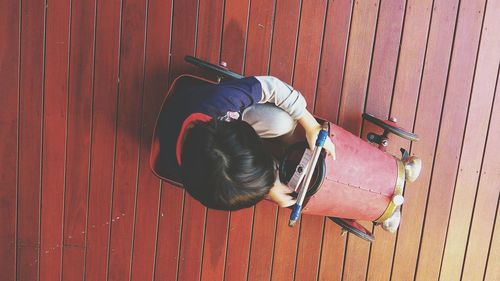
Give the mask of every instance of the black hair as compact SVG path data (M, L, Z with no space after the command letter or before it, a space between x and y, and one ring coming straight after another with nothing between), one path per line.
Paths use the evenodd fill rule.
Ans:
M262 141L253 128L247 122L236 120L229 123L215 119L209 122L197 122L187 131L182 150L182 170L184 186L188 193L207 207L222 210L235 210L245 208L254 205L263 199L275 182L276 176L274 169L274 161L272 155L265 150Z

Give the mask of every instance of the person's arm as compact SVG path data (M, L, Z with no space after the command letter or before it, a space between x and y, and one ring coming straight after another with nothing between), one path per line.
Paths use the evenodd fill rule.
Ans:
M306 110L306 103L305 99L300 92L296 90L291 86L277 78L272 76L256 76L255 78L260 82L262 89L262 98L258 103L272 103L279 107L288 113L293 119L298 120L303 115Z
M287 207L291 206L295 204L296 200L295 198L290 195L293 191L291 188L284 184L280 182L279 177L278 175L277 178L273 186L270 190L266 197L266 199L273 201L281 207Z
M259 103L264 103L268 102L273 103L288 113L304 127L308 143L311 149L313 149L315 144L318 133L321 129L321 125L316 120L313 116L306 108L306 103L305 99L300 92L296 90L291 86L275 77L269 76L256 76L255 78L259 81L262 87L262 99ZM335 158L335 149L333 144L329 138L328 138L324 146L325 150Z
M315 147L316 140L321 129L321 126L310 112L306 110L305 112L298 121L304 128L306 134L306 138L311 150ZM331 139L328 137L325 142L323 148L332 156L335 161L336 158L335 147Z

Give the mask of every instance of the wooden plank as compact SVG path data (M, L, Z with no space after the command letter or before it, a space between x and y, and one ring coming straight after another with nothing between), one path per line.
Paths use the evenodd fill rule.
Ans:
M69 23L70 7L68 2L61 2L50 6L47 11L45 74L45 83L44 87L45 97L44 103L43 150L42 191L41 230L40 275L39 280L56 280L60 278L62 271L62 253L64 201L66 148L66 137L68 90L69 41Z
M294 61L296 49L297 39L301 5L300 0L292 1L285 1L279 0L276 2L270 66L270 74L279 78L286 83L292 84L294 68ZM279 208L278 211L273 249L274 248L273 256L271 264L271 276L272 280L292 280L293 278L297 251L297 245L300 222L293 228L288 227L288 221L291 213L290 209Z
M319 71L319 62L321 54L323 37L328 3L327 1L303 1L302 6L298 37L293 83L294 87L300 91L306 99L309 111L314 113L314 104L317 86ZM299 235L299 240L297 248L297 256L295 270L295 280L309 280L316 279L319 271L319 262L321 247L324 218L319 216L302 216Z
M86 231L88 192L88 185L92 111L93 63L95 1L89 0L72 4L70 53L69 64L69 84L67 122L66 172L66 183L64 203L63 264L62 278L66 280L83 280L86 237Z
M295 271L295 280L316 280L318 275L321 251L321 244L322 240L324 217L319 216L304 215L306 216L301 216L300 232Z
M4 137L0 145L0 153L2 161L2 169L0 169L0 203L0 223L2 227L0 234L0 274L0 280L16 280L16 250L17 244L16 240L17 202L17 175L18 145L17 141L18 117L19 79L20 37L19 33L20 27L20 3L13 1L4 1L0 3L0 41L3 42L0 48L0 83L3 87L2 92L2 100L3 108L0 112L0 136Z
M296 48L298 32L300 16L301 4L300 0L287 1L283 0L277 0L276 2L273 33L272 38L272 46L270 62L270 74L277 77L290 84L292 83Z
M333 1L333 3L329 3L328 7L321 59L315 106L315 114L322 117L331 122L337 123L342 89L342 84L346 59L349 32L350 28L353 5L354 1ZM346 237L341 235L341 228L330 220L326 219L324 225L319 273L318 280L341 280L342 276Z
M225 259L227 248L229 217L228 212L209 209L207 214L204 245L203 246L203 254L202 273L201 280L205 280L209 281L214 280L223 280L225 264Z
M242 74L244 69L246 43L247 37L247 26L248 22L250 1L242 1L238 2L232 1L227 1L225 5L224 16L224 22L222 42L221 60L227 62L229 69ZM247 278L248 274L248 266L253 216L253 207L230 213L229 230L227 243L227 247L224 276L224 280L243 280Z
M317 82L318 78L319 66L327 8L327 1L318 1L306 0L302 2L301 14L298 35L298 39L295 63L293 84L302 94L308 103L307 107L310 112L314 112L314 102L316 98Z
M246 76L259 75L267 75L270 63L270 55L274 16L275 1L255 0L251 4L249 18L245 70ZM277 213L277 205L272 202L265 200L255 206L250 250L250 254L248 268L248 280L269 280L271 276L272 260L273 255Z
M97 1L95 46L94 87L93 98L92 139L89 186L89 194L85 264L85 275L88 280L106 280L107 276L110 232L112 192L113 188L114 160L115 156L118 82L120 23L121 6L119 2L113 1Z
M182 219L182 212L184 200L184 193L183 189L171 186L163 182L160 194L160 211L159 216L154 275L154 280L177 280L177 276L180 235ZM173 12L173 1L168 1L155 0L150 2L148 17L149 22L148 27L148 40L161 40L157 45L154 43L147 45L157 46L150 50L148 49L147 53L157 54L165 50L170 51L172 44L171 40ZM169 86L167 76L159 75L155 78L158 79L156 86L168 88ZM170 59L170 55L164 58L169 61L162 61L161 70L169 66ZM167 33L164 36L158 37L163 32ZM164 96L166 91L160 93ZM166 12L169 16L165 17ZM169 75L166 71L165 75Z
M196 280L200 279L201 273L201 264L205 224L206 208L186 192L184 205L181 242L180 247L178 278L180 280ZM198 6L198 1L183 1L174 4L172 40L172 73L181 73L180 70L187 70L183 61L185 55L189 54L191 55L195 53L196 45L196 22ZM186 34L190 34L191 36L186 38Z
M423 136L420 141L412 144L412 153L421 158L424 166L430 168L423 169L419 179L414 183L407 183L405 189L405 203L402 209L403 221L399 227L397 241L392 269L392 280L412 280L414 275L417 257L420 236L424 212L422 205L426 203L427 190L433 158L433 154L437 132L437 125L434 119L431 123L428 119L420 120L428 115L421 115L417 112L417 119L414 127L411 117L414 113L408 114L408 106L416 105L419 92L431 13L432 1L408 1L406 7L403 34L397 70L392 105L402 105L392 108L391 115L398 118L400 125L409 128L413 127L416 133L421 134L429 129L435 128L434 137L432 130ZM426 110L427 113L440 114L435 111ZM406 218L411 218L411 223L405 223ZM436 103L432 103L428 106L440 106ZM430 126L421 128L420 126Z
M347 51L347 47L350 28L353 5L354 1L334 1L328 5L327 17L323 42L323 50L321 56L319 77L315 105L315 114L320 116L331 122L337 123L338 119L339 107L342 90L342 82L344 78L344 74Z
M367 87L368 87L369 70L371 59L379 6L379 1L364 1L362 2L355 2L353 11L349 41L346 65L338 123L345 129L356 135L361 134L361 116L364 110ZM350 280L358 280L365 279L370 245L365 241L351 235L349 235L347 242L344 265L343 279ZM363 225L368 228L372 225L364 221Z
M381 3L377 25L377 30L370 73L370 77L365 111L381 118L388 119L390 116L392 96L401 39L403 21L406 2L399 0L393 1L382 1ZM377 240L371 245L367 276L367 280L389 280L390 278L396 235L388 232L379 227L373 227L373 233ZM390 146L388 152L394 155L398 155L400 146L405 145L398 137L392 136ZM369 122L364 122L362 137L366 137L368 132L378 132L381 130ZM408 111L405 116L396 116L405 120L414 120L414 111ZM394 104L392 108L403 108L408 108L408 105Z
M357 135L361 133L361 115L364 110L369 70L370 65L379 5L379 1L374 0L370 1L355 2L353 10L346 64L342 91L343 92L338 122L343 128Z
M243 1L228 1L225 3L224 16L224 22L222 36L222 41L221 60L227 62L229 69L238 73L243 73L244 57L245 53L247 30L247 23L249 15L250 0L245 0Z
M484 22L482 30L480 48L476 68L467 124L471 124L471 128L468 126L465 138L467 144L484 146L485 137L487 141L481 168L476 170L480 175L468 241L463 268L462 276L463 280L476 280L484 277L487 256L500 188L498 184L500 180L498 173L500 169L500 162L494 153L498 144L498 137L500 133L500 108L500 101L498 83L500 55L497 51L500 47L500 39L496 35L500 30L500 20L497 15L500 11L500 3L494 2L487 5ZM491 106L493 106L492 112L490 117Z
M224 273L226 249L228 234L229 212L208 209L207 212L203 250L201 276L201 280L222 280ZM203 0L199 4L199 11L196 56L216 64L219 62L220 57L224 4L222 0L213 1Z
M438 142L436 150L436 154L428 199L425 222L421 242L416 279L423 280L435 279L439 278L440 265L444 246L447 226L457 171L465 124L467 103L468 99L453 95L447 97L444 105ZM428 50L432 47L431 42L441 50L448 44L447 32L452 32L455 21L455 8L459 3L449 3L452 8L444 10L435 7L433 17L433 24L435 18L442 18L438 26L449 25L450 27L433 38L433 28L432 26ZM429 83L436 87L436 78L440 74L430 73L431 78ZM434 65L426 61L426 65L433 71L439 70L439 62ZM422 85L422 92L427 92L426 88ZM441 59L444 54L439 54L437 60ZM435 95L428 99L436 100ZM425 112L427 116L433 113ZM447 157L438 157L441 155L447 155Z
M329 219L325 219L322 248L321 254L319 274L318 280L322 280L326 281L333 280L342 280L343 265L345 252L346 239L346 235L342 235L342 230L339 226Z
M462 276L462 280L480 280L484 278L486 271L487 260L489 255L491 238L494 226L500 192L500 173L500 160L496 154L498 147L498 136L500 136L500 88L498 88L498 77L494 101L489 100L493 105L489 125L487 142L486 142L483 161L481 169L478 189L474 209L463 269ZM495 25L491 28L483 31L483 36L489 36L489 34L498 34L498 30L494 29L500 27L500 21L497 20ZM500 6L494 4L488 7L486 18L494 14L498 15ZM500 44L497 44L495 49L490 50L494 52L500 48ZM482 108L486 112L488 107ZM493 57L492 52L489 57ZM499 65L498 59L496 64ZM486 28L490 27L486 24Z
M479 174L475 172L480 167L482 158L477 154L482 152L484 147L473 146L467 141L469 133L473 128L466 128L466 135L461 154L453 201L440 274L440 280L451 280L460 278L465 252ZM483 19L485 5L484 1L462 3L460 8L453 54L450 70L447 92L453 93L465 102L461 110L466 110L470 96L478 47ZM472 143L477 143L482 140L476 140ZM473 127L477 124L471 125Z
M498 204L500 203L500 194L497 203L497 209L495 226L492 237L490 247L490 251L489 253L487 266L485 274L484 280L488 281L492 281L500 279L500 264L499 266L500 258L500 209Z
M44 57L45 4L39 1L24 1L21 6L21 20L22 24L20 38L20 71L18 140L18 183L17 198L18 202L17 209L17 251L16 255L17 263L17 280L37 280L39 273L39 262L40 194L41 176L42 130Z
M275 1L253 0L250 7L249 16L249 21L247 29L247 36L245 58L245 76L262 75L266 75L268 72L270 61L270 53L273 27L274 15Z
M182 215L184 200L184 190L180 188L163 183L161 194L160 219L158 229L158 236L156 260L155 271L155 280L177 280L177 272L179 260L180 238L182 219Z
M114 180L114 186L111 219L111 231L108 278L112 280L122 280L129 279L131 267L133 228L137 187L141 115L142 96L144 76L144 50L146 1L141 0L122 2L122 18L119 79L119 89L117 127L117 137Z
M169 15L172 13L172 2L149 1L148 6L145 79L143 105L142 131L139 174L139 180L135 224L135 230L131 280L153 280L155 269L156 249L158 237L158 227L161 185L159 179L154 176L149 167L149 160L151 139L158 112L162 103L164 94L168 91L168 85L165 81L167 80L170 61L169 57L171 26L169 17L164 17L165 13Z

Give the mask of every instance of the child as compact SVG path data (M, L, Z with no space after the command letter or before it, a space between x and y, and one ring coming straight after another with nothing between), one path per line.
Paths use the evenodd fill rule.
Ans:
M183 175L181 179L188 193L207 207L224 210L235 210L252 206L264 198L269 198L283 207L293 205L296 201L289 195L292 190L280 183L276 164L272 156L265 151L260 137L271 138L286 134L293 130L297 121L304 127L309 145L313 147L318 133L321 128L312 115L307 111L304 97L290 86L274 77L268 76L259 76L230 81L216 85L209 84L189 85L183 87L166 103L159 120L159 136L162 148L160 158L166 170ZM333 153L334 149L332 142L328 139L325 145L326 152Z

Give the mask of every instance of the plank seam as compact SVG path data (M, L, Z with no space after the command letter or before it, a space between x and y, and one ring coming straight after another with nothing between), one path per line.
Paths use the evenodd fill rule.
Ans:
M42 86L41 91L42 95L41 114L40 139L41 137L40 152L40 161L39 163L40 167L39 190L39 202L38 225L38 247L37 252L38 259L37 263L38 271L37 277L40 281L40 263L42 242L41 238L42 220L42 213L43 179L43 168L44 146L45 136L44 132L45 124L44 120L45 116L45 81L46 54L47 14L47 0L44 0L44 18L43 51L43 55Z
M479 193L479 189L481 185L482 172L484 165L484 160L486 153L487 143L488 145L489 129L490 129L494 106L492 105L490 112L490 117L488 123L487 133L485 137L485 143L483 149L483 154L480 167L478 180L476 186L476 190L474 199L474 203L471 216L469 225L470 225L468 233L463 262L462 261L462 265L461 280L463 277L464 272L467 256L472 228L474 220L474 213L476 208L477 198ZM496 91L498 83L498 71L500 71L500 63L497 72L497 79L495 83L494 94L492 100L494 103L496 96ZM484 273L484 275L486 271L486 267ZM490 242L491 244L491 239Z
M406 18L408 7L408 0L406 0L405 3L405 10L403 14L401 32L399 40L399 46L397 52L398 52L396 62L395 68L394 79L392 85L392 89L390 105L390 113L392 110L392 106L394 98L395 88L400 60L402 40L403 40L403 36L406 24ZM389 277L391 281L394 271L394 262L398 243L399 231L399 227L396 233L395 237L391 267L389 274L390 274ZM402 206L401 209L403 208Z
M491 252L492 248L493 241L496 234L495 231L495 224L496 224L500 223L500 221L498 221L498 217L500 202L500 195L499 193L499 198L497 199L497 203L495 216L493 222L494 220L493 230L490 239L489 247L486 261L485 265L486 264L483 276L483 280L486 280L486 276L488 271L488 266Z
M483 275L483 280L486 280L486 276L488 267L492 244L493 242L495 231L495 224L499 222L497 222L498 212L500 201L500 192L498 196L497 205L495 211L495 215L493 221L494 223L492 227L492 232L490 238L489 246L487 256L486 255L485 267ZM493 103L497 97L497 90L498 84L500 77L500 63L499 65L499 69L497 72L497 79L495 87L495 92L493 99ZM488 134L489 136L489 130L491 126L491 122L493 118L494 104L493 104L491 112L489 124L488 129ZM486 153L487 141L485 145L485 149L483 155L483 162Z
M98 1L100 0L94 0L94 25L93 48L92 85L91 110L90 131L89 156L88 175L87 180L88 186L87 191L87 195L86 212L84 241L83 266L83 274L82 278L84 281L86 280L87 258L88 234L88 225L90 209L90 197L92 165L93 138L94 113L95 93L95 72L96 50L97 22L97 15Z
M272 21L272 26L269 51L268 61L267 74L271 76L271 66L272 61L273 43L276 24L276 20L277 8L278 0L275 0L274 3ZM274 227L273 231L274 235L272 244L271 255L271 263L269 267L269 280L272 280L272 276L274 264L274 257L275 253L276 241L278 221L278 216L279 208L275 205L274 212ZM279 174L278 177L279 179Z
M64 177L64 187L62 201L63 199L62 216L62 220L61 224L62 226L61 249L61 259L60 266L61 264L60 277L61 281L63 277L64 268L63 263L64 259L65 241L65 229L66 207L67 174L68 151L68 143L69 135L68 131L69 125L69 113L70 86L71 62L72 30L72 12L73 0L70 0L69 9L68 46L68 52L67 83L67 87L66 114L66 123L65 144Z
M446 87L444 92L441 110L439 124L434 147L433 160L431 165L432 169L429 178L428 189L426 199L425 208L422 225L420 232L419 244L417 258L415 266L414 277L415 281L417 279L418 269L419 269L420 257L422 246L423 237L426 225L426 220L431 189L433 180L434 172L434 167L436 162L439 140L440 142L440 136L442 121L443 114L443 110L445 106L446 98ZM415 112L418 112L419 104L421 95L423 75L426 69L426 62L429 43L429 36L433 21L434 13L434 8L435 0L433 0L427 34L426 48L423 60L423 65L419 85L417 100L415 110ZM415 114L413 125L413 131L415 128L417 114ZM453 42L455 37L455 33L452 40L452 51L453 49ZM458 17L459 6L457 9L457 21ZM456 32L456 22L453 30ZM451 52L449 62L451 64ZM449 75L449 64L447 69ZM410 142L410 152L412 147ZM449 76L445 79L448 81ZM460 6L460 0L459 1Z
M111 221L114 204L115 175L116 169L116 163L118 131L118 120L120 96L120 85L121 63L122 40L123 16L123 1L125 0L120 0L119 32L118 46L117 69L117 81L115 113L115 136L114 134L113 163L111 181L110 207L108 220ZM111 242L112 229L112 225L110 222L108 233L107 258L106 263L106 280L109 280L110 268Z
M446 83L445 92L443 103L442 112L444 111L444 103L445 103L448 91L449 76L451 67L452 60L454 52L455 42L458 26L458 20L460 16L460 10L462 3L460 0L457 10L457 16L455 24L455 33L453 38L453 42L448 69L448 75ZM462 136L462 141L457 169L459 169L462 157L464 147L465 143L465 137L467 129L467 121L470 107L470 103L472 92L472 83L471 88L469 92L469 105L467 110L467 114L464 126L464 130ZM453 203L455 199L456 190L457 186L457 181L459 174L457 170L454 182L454 188L451 201L452 203L448 216L448 220L446 229L445 233L445 237L448 237L451 216L453 212ZM441 255L440 267L439 268L438 280L441 280L441 274L445 252L447 244L447 239L445 239L443 247L443 251ZM474 74L476 69L479 52L479 48L481 36L478 41L478 44L476 52L476 59L474 69ZM481 34L484 23L486 11L487 0L485 2L484 9L481 26ZM484 155L482 160L484 160ZM465 254L464 259L465 261ZM442 119L442 113L441 117Z
M381 7L382 6L381 1L379 1L377 6L378 10L377 12L375 29L373 35L373 42L370 55L370 64L368 67L369 71L368 72L367 82L365 92L365 97L363 109L363 112L366 112L366 108L368 103L368 99L369 91L371 83L372 71L374 56L375 47L377 43L377 38L379 27L379 23ZM372 254L373 243L370 243L368 251L367 264L365 270L365 281L367 281L370 266L370 262ZM365 128L365 122L362 118L360 129L360 136L362 139L364 134ZM376 224L371 224L371 230L374 234Z
M158 251L158 246L159 236L160 230L161 212L163 193L164 183L161 179L159 182L160 189L158 203L158 211L157 222L155 242L154 262L154 266L152 278L152 281L156 280L156 275ZM171 68L171 56L172 42L173 20L173 12L174 0L170 0L170 25L169 38L168 55L169 53L168 60L168 64L167 84L168 84ZM178 255L176 260L178 261ZM147 33L146 36L147 39ZM149 6L148 9L149 11Z
M297 58L297 52L299 40L299 35L301 24L302 15L303 5L303 1L305 0L300 0L299 14L297 28L296 35L296 39L294 51L294 56L292 68L292 74L291 81L292 85L294 84L295 76L295 69Z
M145 88L146 66L147 37L148 19L148 12L149 0L145 0L144 6L145 6L143 43L142 74L142 88L140 92L142 93L140 109L140 118L139 125L140 123L139 141L137 153L138 157L137 162L136 181L135 185L134 206L133 216L132 223L131 246L130 258L129 267L129 280L132 280L134 256L135 242L135 231L137 216L137 205L139 190L140 181L141 161L141 153L143 144L144 136L144 106Z
M17 115L16 138L16 181L15 198L16 202L15 209L15 232L14 247L15 245L14 254L14 276L15 280L18 280L18 261L19 255L18 251L19 245L18 237L19 231L19 188L20 176L19 178L20 170L19 166L20 162L19 160L20 156L20 113L21 77L21 70L22 42L21 38L22 34L22 1L24 0L19 0L19 7L18 16L19 20L18 37L18 70L17 105Z

